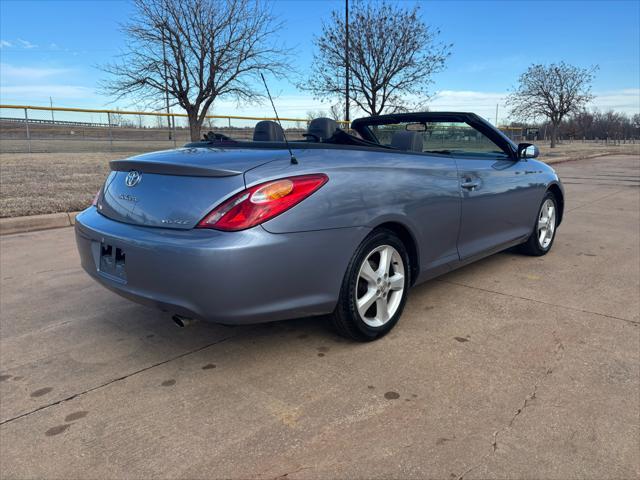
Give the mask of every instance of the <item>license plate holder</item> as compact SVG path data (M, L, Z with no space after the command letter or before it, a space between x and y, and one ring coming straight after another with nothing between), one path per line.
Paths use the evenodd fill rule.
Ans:
M112 277L126 283L127 278L125 265L126 259L126 255L122 248L109 244L103 243L100 246L100 253L99 272L107 276Z

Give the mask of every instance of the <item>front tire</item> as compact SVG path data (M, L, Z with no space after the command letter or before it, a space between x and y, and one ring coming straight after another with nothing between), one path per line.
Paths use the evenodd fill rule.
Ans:
M409 258L404 244L392 231L385 229L376 229L359 246L349 264L343 282L338 303L331 317L331 322L338 333L348 338L359 341L370 341L380 338L390 331L399 320L405 305L410 278Z
M533 228L532 233L527 241L520 246L520 251L525 254L535 256L542 256L549 252L553 244L557 227L558 217L558 208L555 196L552 192L547 192L541 203Z

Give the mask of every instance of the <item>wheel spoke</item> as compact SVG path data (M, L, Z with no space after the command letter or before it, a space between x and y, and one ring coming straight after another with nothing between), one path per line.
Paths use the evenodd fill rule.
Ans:
M542 228L539 233L539 244L544 247L544 244L546 236L547 228L545 227L546 228Z
M545 218L541 218L538 222L538 230L540 230L544 228L546 228L547 224L547 220Z
M376 319L382 322L386 322L389 318L388 306L387 297L381 297L376 300L376 308L377 310L376 315Z
M368 260L365 260L361 269L360 273L360 277L366 280L369 285L375 286L377 277L378 277L376 273L371 266Z
M389 280L390 280L390 290L394 291L396 290L400 290L404 288L404 275L403 275L399 273L395 273Z
M377 272L379 276L383 276L385 274L389 274L392 254L393 253L391 247L386 247L380 251L380 260Z
M377 297L375 288L369 288L365 295L357 300L357 307L360 314L364 317L366 313L371 306L376 300Z

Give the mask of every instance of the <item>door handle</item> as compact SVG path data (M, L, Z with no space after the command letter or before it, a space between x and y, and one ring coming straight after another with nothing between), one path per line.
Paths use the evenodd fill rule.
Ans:
M472 190L479 186L479 181L475 180L468 179L464 179L461 183L461 187L465 189Z

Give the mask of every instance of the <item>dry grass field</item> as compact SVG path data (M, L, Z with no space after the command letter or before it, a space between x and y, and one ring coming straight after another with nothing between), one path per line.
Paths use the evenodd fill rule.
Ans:
M73 211L80 210L88 206L109 170L108 164L109 160L126 157L137 153L171 147L157 142L131 142L128 149L112 152L96 152L101 148L94 142L85 142L86 152L48 153L0 153L0 217L7 217ZM545 145L541 145L542 159L551 163L569 158L582 158L594 155L623 153L640 155L640 144L628 145L610 145L574 142L562 144L552 151Z
M126 154L103 153L70 153L24 154L2 153L0 157L0 217L7 217L82 210L87 207L109 171L108 161L112 159L127 156Z
M563 143L559 144L556 148L552 149L549 147L549 143L536 142L540 149L541 155L541 159L549 163L567 158L582 158L594 155L629 154L640 155L640 143L636 139L635 143L617 144L612 143L608 144L593 142L586 142L584 143L579 141Z

